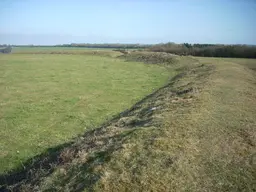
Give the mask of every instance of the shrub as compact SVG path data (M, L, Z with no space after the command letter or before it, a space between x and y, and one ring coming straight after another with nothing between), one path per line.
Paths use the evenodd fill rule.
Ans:
M5 47L7 48L0 49L0 53L11 53L12 49L12 47L10 46Z

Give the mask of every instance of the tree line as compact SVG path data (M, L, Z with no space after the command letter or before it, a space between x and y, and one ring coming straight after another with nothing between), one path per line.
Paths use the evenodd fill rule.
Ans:
M81 43L75 44L77 43L71 43L73 44L69 44L55 45L58 47L73 47L90 48L104 48L121 49L130 49L147 48L151 46L151 45L147 44L149 45L143 44L106 44L108 43L102 44L93 44L85 43Z
M149 44L123 44L115 43L117 44L106 43L100 44L82 43L70 43L72 44L67 44L49 45L12 45L12 47L66 47L83 48L102 48L119 49L139 49L148 48L153 45ZM0 47L5 47L8 45L0 45Z
M171 53L179 55L190 55L194 56L211 57L221 57L242 58L256 58L256 46L251 45L237 45L205 44L191 44L187 43L179 44L171 43L168 43L164 44L160 44L154 45L147 49L151 50L149 51L160 52L164 52Z

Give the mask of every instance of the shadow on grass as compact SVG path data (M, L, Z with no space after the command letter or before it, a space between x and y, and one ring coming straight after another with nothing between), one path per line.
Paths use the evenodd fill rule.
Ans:
M0 175L0 186L3 185L12 185L19 182L23 180L31 180L34 176L34 170L39 170L44 171L44 176L51 174L53 169L52 165L55 164L61 164L62 159L61 161L60 155L62 150L67 147L71 146L73 142L69 142L71 143L66 143L53 148L51 148L47 149L44 153L34 157L28 160L24 163L22 167L19 167L6 174Z
M50 175L55 171L57 167L64 167L68 169L67 173L55 181L54 185L51 185L48 190L53 191L60 190L57 186L64 186L68 183L70 191L83 191L85 188L90 189L93 184L99 180L100 175L93 172L95 167L104 163L108 162L112 153L120 148L124 139L135 130L119 133L113 136L99 127L98 129L90 131L83 135L83 137L74 142L66 143L53 148L48 149L45 153L30 159L23 164L24 167L12 171L4 175L0 175L0 191L34 191L35 187L39 186L42 179ZM80 152L90 154L88 158L85 162L81 162L77 164L71 164L73 159L79 159ZM101 135L101 137L94 139L97 135Z
M117 149L121 145L120 141L125 136L122 134L118 134L114 137L108 135L106 127L112 124L116 125L116 124L120 118L133 116L138 108L144 114L140 114L141 117L149 113L148 111L141 107L141 104L145 102L151 98L156 96L159 91L166 88L170 86L170 84L168 84L163 87L157 90L153 93L147 96L138 102L129 109L123 112L118 114L98 128L91 130L87 131L83 136L79 136L72 141L55 147L47 149L45 152L26 161L19 167L5 174L0 175L0 191L8 191L10 185L13 191L19 191L20 187L23 185L37 186L43 178L48 176L52 174L56 167L67 164L77 157L79 151L93 151L97 152L105 148L104 152L100 152L103 159L107 160L106 155L111 153ZM87 188L91 185L97 180L98 176L91 173L91 171L89 171L93 169L93 162L98 162L99 156L95 155L97 156L93 157L81 167L79 168L82 177L77 177L78 182L74 182L80 184L72 190L77 192L76 188ZM147 119L139 120L134 120L125 125L124 127L116 126L118 128L133 128L137 126L142 127L148 127L152 118L147 115ZM75 170L74 173L68 173L69 178L64 179L67 181L71 178L76 174ZM109 140L113 140L114 146L109 146ZM87 175L86 179L82 176ZM100 145L96 143L103 143ZM102 137L99 140L98 137ZM131 132L136 130L131 130ZM96 140L91 139L96 138Z
M98 144L90 154L86 160L81 160L77 162L72 164L72 166L63 166L66 171L62 174L59 174L57 178L54 179L53 183L51 183L45 191L62 191L64 190L77 192L81 192L85 190L89 191L93 191L93 186L101 177L101 172L96 169L105 163L110 161L112 153L116 151L122 147L122 143L128 138L131 133L136 130L132 130L123 134L118 134L115 136L102 138L99 142L103 144ZM106 143L110 140L112 140L111 144ZM82 149L86 151L88 150ZM90 150L91 152L91 147Z

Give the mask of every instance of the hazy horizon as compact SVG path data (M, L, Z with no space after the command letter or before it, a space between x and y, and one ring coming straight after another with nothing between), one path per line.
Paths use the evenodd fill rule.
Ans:
M154 44L171 42L178 43L192 43L227 44L243 44L256 45L256 27L254 19L256 18L256 2L253 0L211 0L207 1L191 0L170 1L164 0L154 1L138 0L110 1L97 0L92 2L79 0L69 1L51 0L40 1L24 0L26 1L10 0L1 0L0 5L0 44L29 45L29 44L40 45L51 45L77 43L93 43Z

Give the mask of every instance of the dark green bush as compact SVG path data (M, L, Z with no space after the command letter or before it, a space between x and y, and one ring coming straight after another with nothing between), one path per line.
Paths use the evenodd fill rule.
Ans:
M0 53L11 53L12 49L12 47L10 46L8 46L5 48L0 49Z

